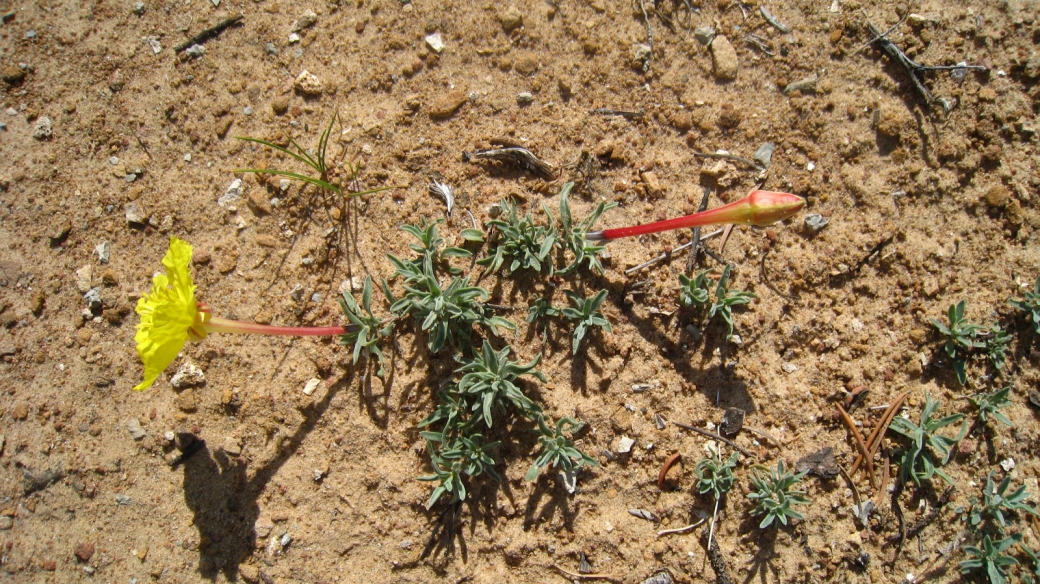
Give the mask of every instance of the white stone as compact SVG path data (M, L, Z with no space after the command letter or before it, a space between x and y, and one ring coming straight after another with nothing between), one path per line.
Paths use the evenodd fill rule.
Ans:
M626 436L622 436L619 440L617 445L616 452L623 454L625 453L629 453L635 443L635 440Z
M217 201L220 206L224 208L227 208L243 198L244 184L242 180L236 178L225 191L225 193L220 196Z
M322 382L322 380L317 378L312 378L306 382L303 391L305 395L309 396L313 395Z
M440 33L434 33L425 37L425 40L430 49L436 53L440 53L444 50L445 46L442 37Z
M206 382L204 371L193 363L189 361L184 364L171 379L171 384L174 388L181 389L193 386L202 385Z

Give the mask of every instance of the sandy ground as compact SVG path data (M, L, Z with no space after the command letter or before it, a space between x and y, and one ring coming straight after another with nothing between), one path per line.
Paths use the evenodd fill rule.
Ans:
M976 424L945 469L954 481L953 501L939 507L942 482L890 497L857 472L855 495L843 478L806 477L805 519L782 529L759 530L751 511L749 458L719 518L717 538L733 582L898 582L924 572L930 582L957 581L964 554L950 542L976 543L961 515L991 470L1026 486L1037 504L1038 419L1026 396L1037 386L1037 336L1007 298L1022 298L1040 272L1037 131L1040 19L1032 2L802 0L766 6L787 33L765 22L758 3L578 0L511 3L368 0L334 2L68 1L0 2L3 87L0 140L0 388L0 579L12 582L425 582L566 581L584 553L593 572L636 583L663 571L679 582L714 581L702 533L656 536L711 514L712 502L691 488L708 439L655 418L712 428L731 406L747 411L746 428L733 438L765 465L794 462L829 445L846 470L857 452L835 411L850 392L868 391L850 412L868 435L896 395L909 391L905 412L916 422L927 393L942 400L944 413L975 411L962 397L1012 384L1009 426ZM541 201L555 211L563 183L577 181L571 203L580 217L602 200L620 203L600 223L615 228L694 212L707 186L714 207L758 185L807 197L805 213L767 230L737 229L723 251L736 287L759 295L735 320L741 344L726 342L724 326L678 308L678 275L686 270L686 254L626 276L624 271L688 240L689 231L610 243L605 275L483 279L520 331L504 338L525 363L540 353L547 382L524 386L554 416L573 415L589 424L578 442L601 466L581 471L574 495L549 471L531 484L522 480L537 450L529 425L515 421L497 430L500 482L475 480L456 520L452 546L420 559L445 506L427 510L429 459L417 430L454 366L450 354L430 356L423 336L403 326L387 348L393 371L384 383L333 341L218 335L189 346L151 390L134 393L143 371L134 346L135 306L174 234L194 244L198 296L220 316L267 323L329 325L344 322L336 297L366 276L391 277L387 253L410 254L400 225L445 216L444 203L426 192L431 179L457 188L457 210L441 232L454 244L463 228L489 220L489 205L511 196L541 218ZM305 171L297 162L234 136L251 136L312 147L337 113L329 155L361 165L359 188L397 187L352 201L231 171L242 166ZM1013 337L1003 374L973 356L966 388L958 385L930 320L963 298L972 322L1003 325ZM539 295L565 306L564 290L603 290L614 333L590 336L589 347L572 358L567 330L554 326L545 339L523 322L527 306ZM959 81L949 71L926 73L925 85L951 109L924 103L900 68L866 45L868 20L884 31L912 12L888 37L922 65L983 64ZM464 162L462 155L498 141L525 146L556 168L553 181L498 164ZM738 162L696 156L723 150L748 159L765 141L777 145L767 173ZM243 20L201 43L205 53L189 56L174 47L202 30L241 13ZM206 383L175 392L168 379L188 361L204 371ZM936 521L900 546L896 501L907 527L935 512ZM1037 550L1036 524L1020 512L1008 528ZM856 496L879 503L866 527L855 521L851 508ZM874 461L877 478L900 442L891 432ZM713 24L720 35L708 49L692 31ZM684 457L658 488L660 466L675 452ZM245 180L241 198L217 204L236 177ZM830 221L817 233L803 221L810 212ZM199 440L175 467L188 434ZM617 454L623 436L636 440L630 454ZM651 511L659 523L632 516L630 508ZM101 300L92 310L84 296L93 288ZM321 380L312 396L302 392L309 379ZM1036 568L1017 550L1023 574ZM639 114L605 116L597 107ZM425 39L439 33L440 53Z

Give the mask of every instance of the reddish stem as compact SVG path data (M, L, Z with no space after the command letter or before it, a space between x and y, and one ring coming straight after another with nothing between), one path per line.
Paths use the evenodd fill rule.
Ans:
M354 332L355 325L318 327L298 326L277 326L243 322L213 316L204 326L208 333L225 333L256 334L290 336L329 336L340 335L350 332Z

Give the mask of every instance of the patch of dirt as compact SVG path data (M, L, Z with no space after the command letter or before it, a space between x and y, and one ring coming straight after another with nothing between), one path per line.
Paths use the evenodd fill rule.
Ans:
M1037 382L1037 336L1007 300L1024 296L1040 272L1037 132L1040 14L1030 1L790 2L767 7L791 32L781 33L750 3L560 1L503 3L369 0L354 2L62 2L0 2L3 91L0 140L0 371L2 375L0 470L2 572L9 581L120 581L157 582L564 581L585 553L593 571L637 583L666 568L679 583L714 579L700 532L656 537L711 513L712 502L691 488L708 439L654 417L702 427L718 424L729 407L748 412L735 441L769 466L795 462L830 445L841 468L850 469L857 452L835 411L849 393L869 389L851 411L866 437L894 397L909 390L906 412L916 422L926 393L943 400L943 413L975 411L963 397L1013 384L1007 415L1015 425L976 426L945 468L957 490L937 521L896 551L886 539L901 530L891 499L857 472L857 494L879 504L866 528L853 520L853 493L842 479L805 478L810 504L792 526L759 530L747 494L751 460L744 459L715 533L734 581L896 582L927 569L930 581L956 581L963 551L939 555L967 526L953 510L979 494L987 472L1009 473L1037 499L1038 420L1026 397ZM693 213L707 187L714 207L756 187L802 195L830 224L815 234L800 216L764 230L737 228L721 253L734 267L733 286L759 295L734 317L740 344L725 341L725 326L678 310L678 275L686 270L686 254L627 276L624 271L688 240L688 231L610 242L605 276L482 280L521 330L505 337L523 363L540 354L547 381L526 386L549 412L586 421L579 445L601 464L581 471L574 495L548 470L530 484L523 480L538 447L527 424L499 430L502 483L474 481L455 521L454 552L421 557L444 507L427 510L429 459L417 429L455 365L449 354L429 357L424 337L402 329L392 342L392 373L384 383L334 341L218 335L189 346L150 391L134 393L143 369L135 352L135 307L174 234L194 244L198 296L219 316L274 324L329 325L343 322L337 295L369 274L378 281L394 274L385 254L410 255L402 224L445 216L444 202L426 191L432 179L455 186L457 210L441 231L452 245L463 228L488 221L490 205L511 196L540 217L542 201L555 212L563 183L578 182L570 203L580 218L602 200L620 203L598 225L618 227ZM348 203L299 184L233 170L252 167L303 171L297 162L236 135L313 147L335 113L331 156L360 165L359 189L395 187ZM958 386L933 324L963 298L972 323L1002 322L1014 337L1000 377L981 356L970 360L968 387ZM538 296L566 306L565 289L602 290L613 334L591 335L575 358L566 329L550 328L546 341L524 322L527 306ZM948 115L923 103L902 71L867 44L866 21L885 31L910 12L888 37L922 65L981 64L958 81L948 70L924 74L924 84L953 106ZM555 180L462 155L497 143L526 146L556 169ZM935 478L930 488L906 488L897 499L908 527L936 505L944 486ZM696 156L721 150L748 158L766 141L777 144L770 169L761 175L736 162ZM174 45L240 12L243 20L202 42L203 54L174 53ZM203 369L206 382L175 391L169 378L188 361ZM713 54L692 32L715 23L732 48ZM1035 551L1039 536L1022 512L1010 527ZM659 468L676 451L684 456L660 491ZM217 205L234 179L245 182L241 199ZM874 461L880 469L901 443L892 438ZM815 75L816 84L785 95L784 87ZM630 454L615 454L622 436L636 439ZM660 523L633 516L628 509L650 510ZM96 247L106 242L111 260L101 264ZM438 54L426 39L436 33L445 47ZM311 396L302 391L311 378L322 380ZM101 295L92 312L85 293ZM599 107L636 115L604 115Z

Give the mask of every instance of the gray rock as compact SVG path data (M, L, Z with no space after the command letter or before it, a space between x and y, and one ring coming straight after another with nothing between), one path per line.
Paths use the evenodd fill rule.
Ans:
M303 296L304 288L301 284L297 284L292 289L289 294L292 299L297 302L301 301Z
M148 218L148 214L144 211L140 205L135 202L129 202L124 205L124 210L126 222L130 225L143 225L147 223Z
M716 33L716 29L712 26L703 26L695 29L693 33L696 40L705 46L709 45L715 37Z
M829 224L829 220L820 214L814 214L809 214L805 216L804 221L807 228L813 233L818 233L824 229Z
M205 53L205 49L202 45L195 44L185 50L185 54L189 57L197 58L201 58Z
M119 493L114 496L115 501L118 505L127 506L134 504L132 498L124 494Z
M714 71L716 78L722 81L731 81L736 79L739 68L739 61L734 47L726 37L721 35L716 37L710 46L713 60Z
M526 105L532 103L534 98L533 94L529 92L522 92L517 95L517 103L521 105Z
M309 10L303 14L293 23L292 32L298 32L313 25L317 19L317 14Z
M133 12L139 16L145 12L146 7L143 2L136 2L133 6Z
M622 436L619 440L615 451L622 454L631 452L632 448L635 444L635 440L626 436Z
M131 436L135 440L140 440L147 436L147 432L142 427L139 420L136 418L131 418L126 423L127 429Z
M752 156L752 159L760 164L764 169L768 169L771 163L771 158L775 149L775 145L771 142L766 142L759 147Z
M265 46L265 52L266 54L275 56L279 54L279 50L277 46L272 42L268 42Z
M670 572L664 570L655 574L649 578L643 581L641 584L673 584L673 579Z
M243 198L244 186L242 179L235 179L221 196L217 200L219 207L227 208Z
M105 264L109 263L110 259L110 251L111 245L109 241L104 241L95 247L95 250L98 256L100 264Z
M287 547L292 541L292 536L288 533L284 533L280 539L280 543L283 548Z
M84 298L87 302L87 306L91 313L96 315L100 313L103 307L102 301L100 293L101 289L100 287L94 287L84 294Z
M783 92L786 96L795 91L806 92L811 91L815 91L818 80L818 76L815 72L813 75L791 83L784 88Z
M38 119L33 131L33 137L39 140L46 140L52 138L52 126L50 118L46 116L40 116Z
M253 108L250 106L246 106L243 110L243 114L247 116L251 116L254 112Z

